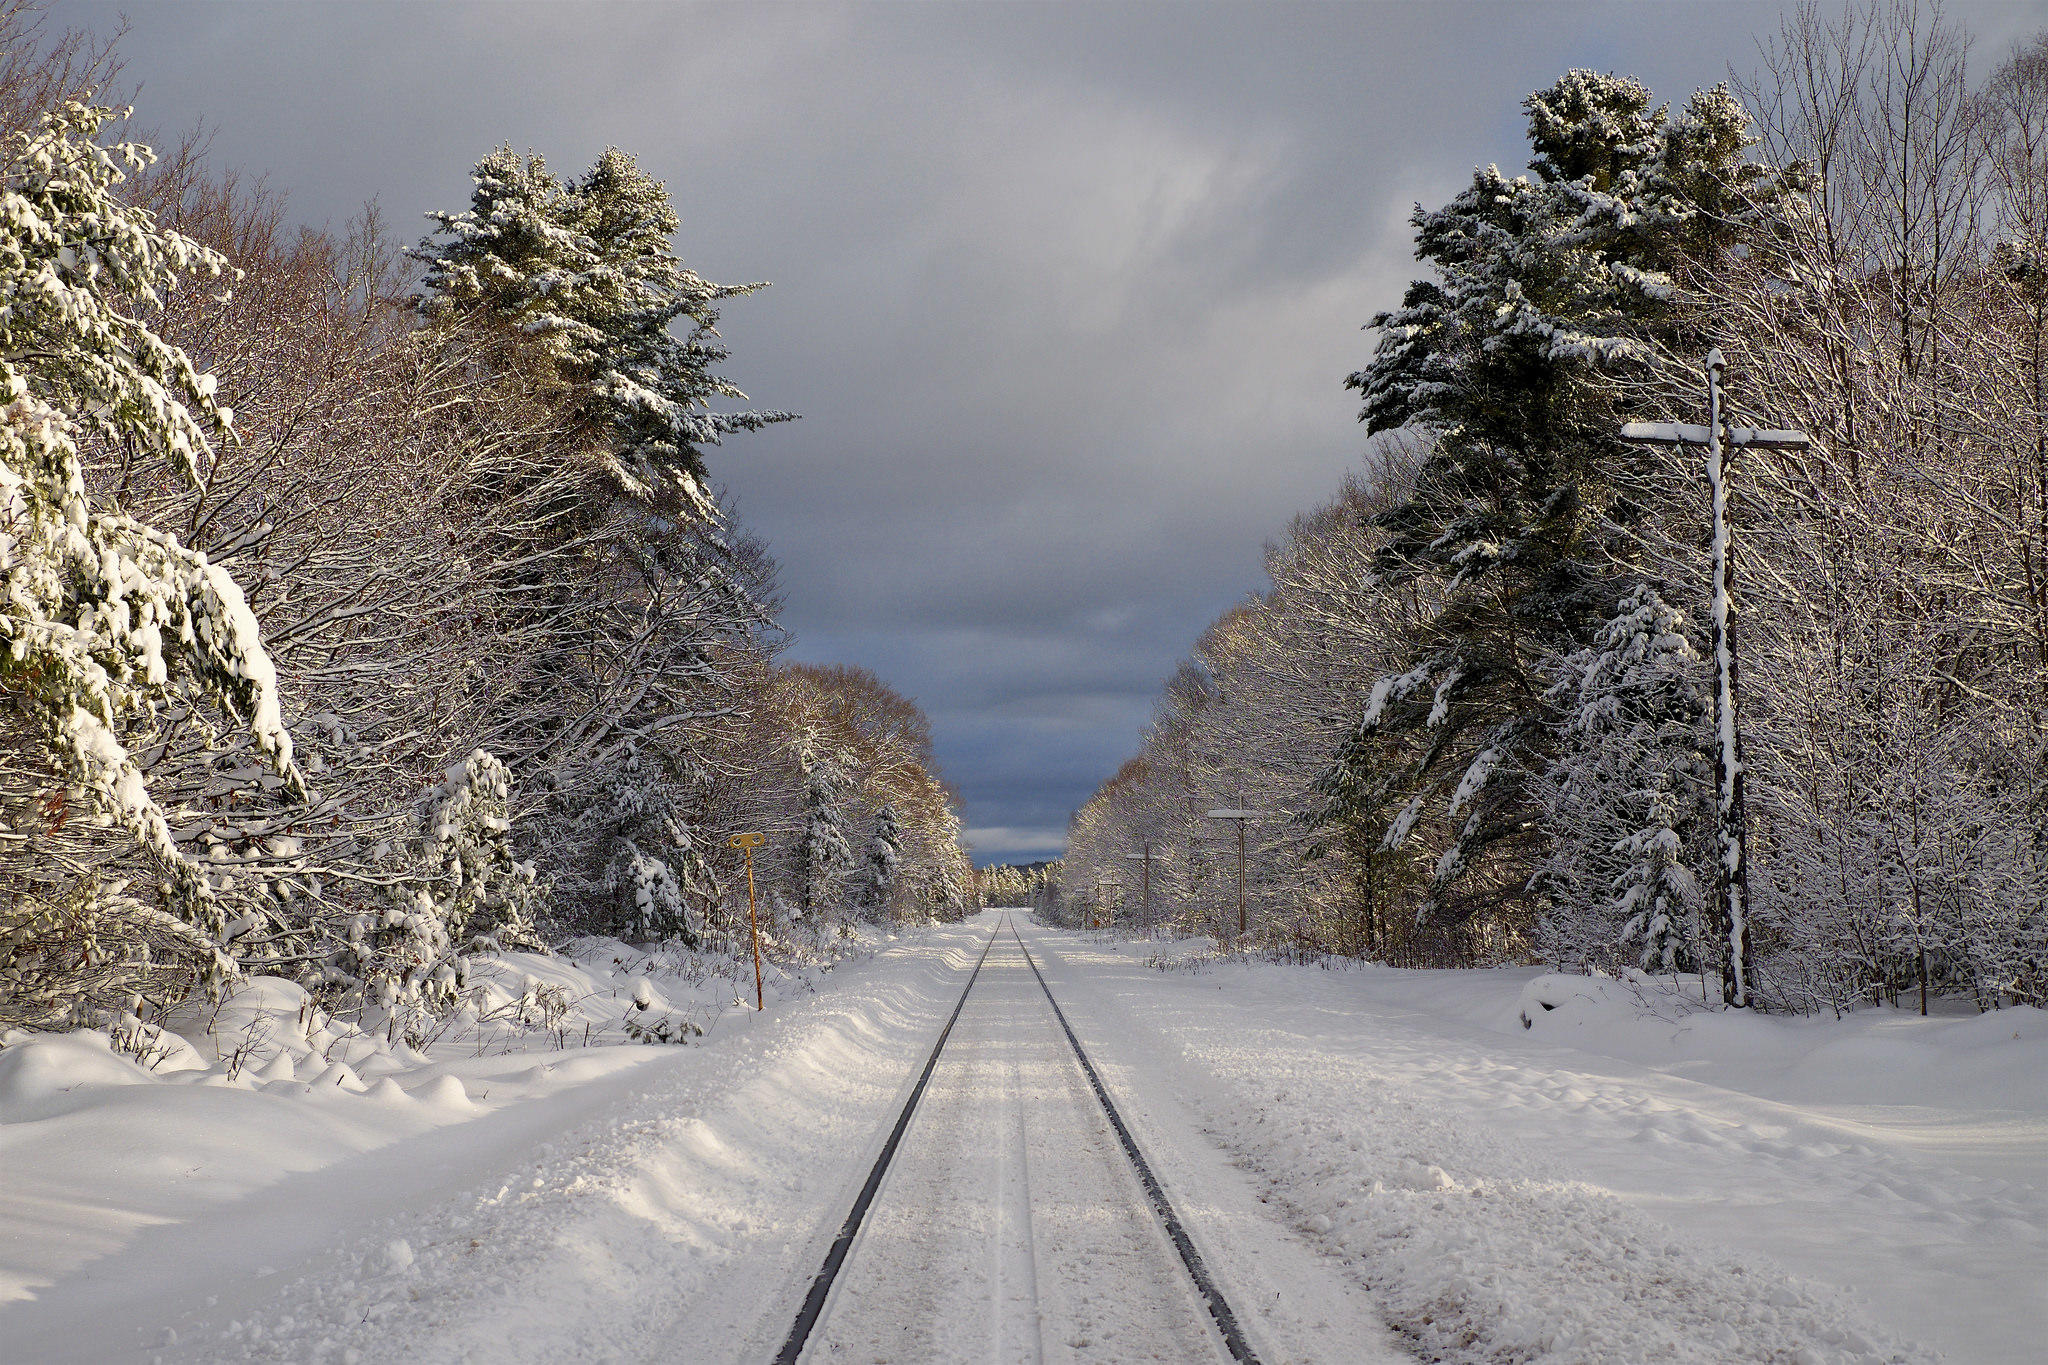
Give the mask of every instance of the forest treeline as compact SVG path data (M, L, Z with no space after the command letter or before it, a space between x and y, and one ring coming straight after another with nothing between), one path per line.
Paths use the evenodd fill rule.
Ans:
M399 1036L454 1004L472 954L593 934L717 947L744 928L747 889L732 832L768 835L754 868L771 937L961 914L973 879L923 712L864 669L786 663L774 560L720 505L705 452L788 414L744 409L715 328L721 308L761 286L707 283L675 255L678 215L664 186L615 148L571 178L504 147L477 163L471 202L410 243L370 211L341 233L296 229L269 187L211 168L196 140L157 156L131 138L105 93L120 77L116 43L52 30L35 0L0 4L0 382L0 850L0 1027L56 1028L160 1012L246 972L283 974Z
M1367 463L1267 551L1267 586L1211 624L1161 694L1141 748L1074 816L1061 878L1068 915L1236 930L1237 826L1207 812L1251 809L1244 874L1253 932L1272 946L1440 967L1544 959L1566 968L1701 973L1700 989L1740 968L1758 1004L1801 1011L1958 993L1985 1007L2043 1000L2048 988L2048 35L2017 46L1979 78L1964 34L1932 4L1878 0L1839 10L1804 4L1763 43L1757 75L1666 106L1633 79L1575 70L1527 99L1527 172L1484 169L1447 205L1414 213L1416 255L1428 272L1371 325L1377 345L1350 380L1369 438ZM1716 708L1709 499L1699 448L1620 441L1624 422L1706 423L1702 361L1719 348L1732 423L1805 432L1805 449L1742 449L1731 460L1737 708ZM1739 726L1746 790L1747 958L1734 964L1715 763L1722 719Z

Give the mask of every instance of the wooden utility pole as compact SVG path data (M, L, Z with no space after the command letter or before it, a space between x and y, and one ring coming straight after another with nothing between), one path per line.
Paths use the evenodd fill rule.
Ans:
M1235 808L1220 808L1207 811L1206 818L1233 821L1236 825L1237 849L1237 900L1238 918L1237 937L1241 943L1248 932L1246 901L1246 825L1253 820L1268 818L1269 812Z
M1746 780L1739 722L1739 658L1736 642L1733 527L1730 506L1730 478L1733 453L1740 449L1805 449L1810 440L1803 432L1728 426L1722 395L1723 355L1716 347L1704 361L1709 421L1705 425L1629 422L1618 433L1625 442L1704 447L1712 513L1712 640L1715 680L1718 884L1713 929L1727 947L1722 972L1725 1004L1740 1008L1753 1004L1748 981L1750 938L1747 886Z
M1142 844L1143 852L1139 854L1126 854L1124 859L1143 863L1142 894L1142 924L1149 936L1152 925L1151 894L1150 890L1152 861L1156 858L1164 859L1168 856L1163 850L1155 853L1153 841L1147 840Z
M752 860L754 849L765 845L765 836L756 832L734 834L728 841L728 846L743 850L745 858L747 876L750 928L757 988L757 1013L765 1009L763 980Z

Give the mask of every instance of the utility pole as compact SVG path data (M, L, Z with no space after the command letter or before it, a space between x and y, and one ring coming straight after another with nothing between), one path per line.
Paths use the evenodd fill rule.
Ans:
M1151 892L1150 893L1152 863L1155 858L1164 859L1168 856L1163 850L1155 853L1153 841L1145 840L1142 846L1144 851L1139 854L1127 854L1123 857L1129 861L1138 861L1143 864L1142 923L1149 937L1152 925Z
M1716 347L1704 361L1709 420L1706 425L1630 422L1619 431L1620 440L1635 443L1704 447L1712 511L1712 623L1715 688L1718 882L1713 931L1725 940L1726 954L1722 972L1725 1003L1739 1009L1753 1004L1748 983L1750 933L1748 913L1746 787L1738 709L1739 674L1734 593L1734 550L1730 500L1732 454L1739 449L1804 449L1811 443L1804 432L1728 426L1722 395L1723 356Z
M1247 933L1246 888L1246 827L1249 821L1270 818L1270 812L1236 808L1219 808L1206 811L1206 818L1231 821L1236 824L1237 849L1237 899L1238 919L1237 936L1241 944Z

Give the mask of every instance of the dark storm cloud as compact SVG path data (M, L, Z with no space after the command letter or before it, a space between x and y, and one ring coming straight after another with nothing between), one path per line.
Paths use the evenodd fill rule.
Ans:
M615 142L666 181L682 213L684 258L712 279L776 282L728 308L729 374L761 403L806 415L716 452L713 469L781 560L798 656L863 663L925 704L982 856L1037 856L1056 851L1067 812L1132 749L1157 687L1212 616L1258 583L1260 545L1333 490L1361 444L1342 377L1370 353L1359 327L1409 279L1408 210L1450 195L1479 163L1521 164L1521 97L1575 64L1628 71L1671 100L1753 62L1752 34L1777 24L1776 5L1309 4L1021 5L156 5L141 9L126 47L146 126L212 125L216 160L271 172L302 220L340 224L374 195L407 237L424 209L465 204L468 166L498 142L540 151L569 173ZM1960 8L1985 61L2044 21L2038 4ZM108 27L116 6L71 5L59 17Z

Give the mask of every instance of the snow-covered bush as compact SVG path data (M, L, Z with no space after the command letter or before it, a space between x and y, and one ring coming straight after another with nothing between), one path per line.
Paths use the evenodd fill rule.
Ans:
M190 983L191 963L208 958L216 945L191 924L126 893L125 883L102 884L96 876L77 878L65 893L28 893L0 902L0 1028L48 1029L97 1026L133 1008L139 998L161 1003L179 996Z
M328 982L341 985L367 1021L382 1019L391 1037L417 1038L455 1005L468 984L468 958L481 952L545 951L532 923L540 892L534 867L514 859L511 847L510 782L504 766L488 752L478 749L446 771L419 799L414 837L394 858L399 867L380 903L350 918L343 947L335 956Z
M511 838L511 781L503 764L481 748L447 770L442 781L429 789L419 805L419 845L424 858L439 871L435 897L464 952L542 948L532 922L539 893L534 865L514 859Z

